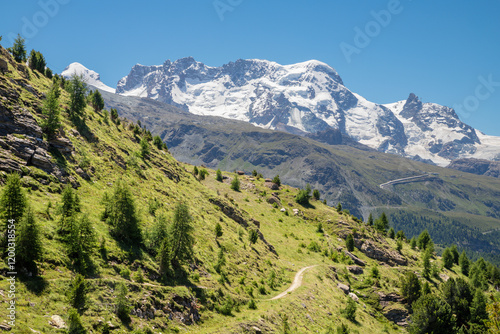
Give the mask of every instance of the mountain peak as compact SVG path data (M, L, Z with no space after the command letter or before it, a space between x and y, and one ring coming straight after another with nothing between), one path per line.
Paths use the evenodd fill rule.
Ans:
M83 80L89 85L102 90L114 93L116 90L104 84L100 79L100 74L94 71L87 68L83 65L77 62L74 62L69 65L61 72L61 76L67 79L71 78L73 75L77 75L82 76Z

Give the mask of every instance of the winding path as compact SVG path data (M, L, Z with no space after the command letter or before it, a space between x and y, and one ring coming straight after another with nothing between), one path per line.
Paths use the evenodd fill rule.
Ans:
M426 174L422 174L424 175L421 175L409 177L393 180L387 182L379 185L380 189L384 189L384 187L391 185L404 183L415 182L420 181L420 179L427 178L431 178L435 175Z
M304 267L297 272L291 285L288 289L276 296L268 300L276 300L284 297L289 293L295 290L301 286L302 282L303 275L305 271L312 268L317 266L318 265L314 265L312 266Z

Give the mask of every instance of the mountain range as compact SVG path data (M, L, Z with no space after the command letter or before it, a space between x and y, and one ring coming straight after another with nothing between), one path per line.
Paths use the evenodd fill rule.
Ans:
M289 65L281 65L271 61L254 59L231 62L220 67L210 67L189 57L172 62L168 60L161 65L147 66L137 64L131 69L130 73L119 81L115 93L126 96L145 97L167 103L194 114L221 117L249 122L259 127L302 135L315 135L320 137L323 132L334 129L362 144L381 152L396 154L416 160L445 166L455 159L466 158L500 160L500 138L486 135L461 121L453 109L433 103L424 103L412 92L406 100L388 104L374 103L351 91L346 87L336 70L324 63L315 60ZM73 63L62 73L67 76L72 73L84 74L90 85L112 92L113 88L105 86L91 70L84 71L79 63Z

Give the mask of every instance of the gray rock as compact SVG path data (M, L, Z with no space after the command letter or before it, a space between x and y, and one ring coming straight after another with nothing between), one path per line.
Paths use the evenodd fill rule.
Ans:
M338 283L337 287L341 290L346 294L348 294L350 291L350 287L347 285L342 283Z

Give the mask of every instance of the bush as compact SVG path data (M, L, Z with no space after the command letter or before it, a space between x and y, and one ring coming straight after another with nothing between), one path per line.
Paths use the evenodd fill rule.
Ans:
M198 176L199 180L203 180L205 179L207 175L209 175L208 171L204 168L203 168L199 170L199 172Z
M401 295L406 298L410 306L414 302L420 297L421 291L421 287L420 282L417 276L414 272L408 271L405 275L400 278L401 284Z
M272 182L278 185L279 186L281 186L281 183L279 175L277 175L273 178Z
M320 195L319 190L315 189L313 192L313 197L315 200L319 200L320 199Z
M230 188L235 191L240 191L240 182L237 175L236 175L234 179L232 180Z
M223 235L222 226L221 227L220 223L217 223L214 230L216 239L219 237L221 237Z
M310 195L309 195L310 193L311 192L306 189L300 189L295 198L295 201L300 204L303 205L308 205L309 203Z
M248 308L252 310L256 310L257 308L257 307L256 303L254 299L250 299L249 303L248 304Z
M355 322L356 315L356 311L357 307L356 302L349 297L347 303L346 307L342 312L346 318L347 319L353 322Z
M319 244L315 241L311 241L311 243L307 246L308 250L315 252L321 252L321 248Z
M257 241L259 236L258 235L258 231L254 229L250 229L249 232L249 240L251 244L255 244Z
M220 169L219 168L216 172L216 180L219 182L223 182L223 178L222 173Z
M351 252L354 251L354 239L352 234L350 233L346 238L346 244L347 250Z

